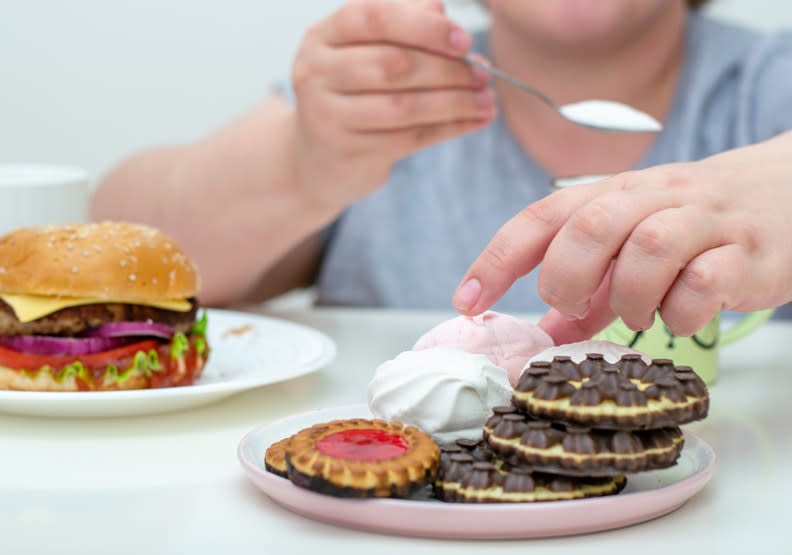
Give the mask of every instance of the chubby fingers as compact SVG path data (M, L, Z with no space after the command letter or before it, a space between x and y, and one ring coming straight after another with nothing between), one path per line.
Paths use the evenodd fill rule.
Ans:
M733 243L707 250L692 259L680 273L660 305L660 314L664 322L674 334L681 336L690 336L707 324L720 310L733 310L748 311L767 308L767 304L756 300L747 292L751 291L751 271L745 269L756 268L757 273L763 271L741 246ZM768 267L768 274L774 270Z
M459 59L446 57L418 49L388 44L355 45L339 50L327 50L325 62L327 69L327 86L338 93L351 94L360 94L370 92L423 90L437 88L480 89L487 85L489 77L485 70L470 66Z
M446 17L436 2L395 2L384 0L360 0L346 4L316 28L315 32L329 45L338 47L360 44L386 42L450 56L458 56L466 52L471 44L471 38L463 28Z
M721 220L712 217L704 210L695 205L685 205L678 208L662 210L649 216L639 223L626 240L616 261L611 279L610 305L613 310L621 316L627 326L634 330L647 329L652 325L656 308L660 306L666 306L674 289L680 284L690 283L691 271L696 275L696 268L705 268L700 262L708 260L712 253L729 242L727 230Z
M651 327L658 306L664 323L677 335L692 335L723 309L747 311L766 307L767 292L748 293L756 288L752 274L773 274L771 269L761 269L763 257L740 242L734 222L693 192L654 186L649 181L645 189L626 188L624 179L602 181L592 187L583 186L565 197L555 194L539 202L503 227L468 272L454 298L456 308L464 314L478 314L493 304L513 282L542 262L539 278L540 295L553 307L539 323L559 344L589 338L619 315L634 331Z
M727 242L725 231L719 223L678 191L657 186L649 179L645 187L638 190L628 185L632 176L628 175L554 194L529 207L502 228L471 267L455 295L454 304L461 313L473 315L487 309L519 278L542 262L538 283L540 297L562 314L584 320L591 309L592 298L605 281L610 281L608 301L610 309L634 329L646 329L652 324L654 312L674 285L680 272L696 257ZM613 263L612 276L605 275Z
M723 310L735 309L750 311L766 308L766 304L751 298L746 298L743 292L749 289L749 274L737 269L749 267L755 263L742 247L733 243L709 249L692 258L676 276L659 305L662 320L672 333L678 336L690 336L702 328ZM620 315L624 319L628 316L613 308L612 296L619 288L615 283L612 270L606 276L599 288L592 298L588 314L581 319L571 318L552 307L540 320L539 326L551 336L557 345L588 339L603 329Z
M328 109L346 129L362 132L375 132L466 121L487 124L495 115L496 103L494 93L487 85L489 77L455 59L450 59L421 51L388 45L371 46L358 46L328 53L326 75L328 87L337 94L327 95Z
M311 122L313 131L326 143L342 145L350 151L373 150L398 159L431 144L487 125L494 119L496 110L494 92L487 87L489 77L485 71L472 68L458 59L471 45L470 34L445 16L442 3L432 0L405 2L362 0L349 3L308 31L293 67L292 81L299 100L302 121Z
M672 199L661 190L643 191L618 191L603 193L586 203L574 212L556 234L545 253L538 283L540 296L549 304L565 314L582 317L588 312L590 300L602 282L612 261L629 241L632 233L647 218L658 211L668 208Z
M489 121L494 113L495 100L492 91L486 89L478 92L459 90L445 90L365 95L355 98L341 96L334 98L335 112L344 126L348 129L359 131L383 131L423 125L469 120L484 122Z

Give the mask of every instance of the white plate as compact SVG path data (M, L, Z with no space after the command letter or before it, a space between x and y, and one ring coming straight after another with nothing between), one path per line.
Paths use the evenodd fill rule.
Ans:
M685 432L685 445L676 466L667 469L630 475L625 489L618 495L580 500L516 504L465 504L445 503L434 500L422 501L391 499L348 499L319 494L293 485L290 481L266 471L264 464L265 451L270 444L314 424L335 419L358 417L371 418L370 412L364 404L318 410L291 416L257 428L246 435L239 444L237 455L250 479L278 504L304 516L333 524L370 531L423 537L476 539L549 537L586 533L611 529L643 522L671 512L701 490L713 474L716 463L715 453L707 443L689 432Z
M207 335L211 353L200 378L194 385L159 389L103 392L46 392L0 391L0 412L13 414L64 417L108 417L168 412L207 404L245 390L294 378L316 370L330 362L336 354L336 345L328 336L314 329L288 321L247 313L209 309Z

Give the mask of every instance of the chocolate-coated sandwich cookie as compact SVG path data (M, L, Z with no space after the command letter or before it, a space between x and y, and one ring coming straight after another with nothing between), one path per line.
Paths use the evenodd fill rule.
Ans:
M670 467L676 463L684 444L684 436L678 427L644 430L603 430L537 419L518 412L514 407L497 407L483 429L485 440L495 455L512 465L526 466L538 471L571 476L609 476Z
M494 455L492 451L486 442L480 439L457 439L453 445L447 445L440 448L441 464L444 457L446 459L455 454L465 453L469 454L477 461L492 462Z
M626 477L622 476L575 478L534 472L529 468L511 467L496 461L485 461L477 460L472 453L463 449L462 451L447 452L441 455L441 462L435 482L435 493L438 498L446 502L483 503L520 503L576 499L615 494L622 490L626 483Z
M383 420L350 419L318 424L302 430L290 438L285 449L288 477L295 485L322 493L345 497L407 497L420 492L433 481L439 460L439 448L431 436L411 426L396 422L387 422Z
M451 457L458 455L463 455L462 460L477 462L491 462L498 468L502 467L505 463L501 460L495 460L494 455L492 451L484 440L462 439L457 439L455 444L440 446L440 460L435 481L433 485L435 496L440 499L444 498L443 490L444 484L442 477L443 475L443 469L449 467ZM458 488L458 483L449 483L449 486L452 490Z
M545 361L532 362L523 372L513 393L512 404L524 412L543 419L556 420L604 429L652 429L676 426L703 418L707 415L709 403L708 391L703 381L689 366L675 366L669 359L656 359L647 365L638 354L623 355L620 360L612 364L606 361L601 354L591 353L578 364L568 356L555 356L551 362Z

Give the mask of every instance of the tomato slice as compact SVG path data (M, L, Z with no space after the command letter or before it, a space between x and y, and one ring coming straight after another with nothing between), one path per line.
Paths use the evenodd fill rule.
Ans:
M82 355L39 355L20 352L0 346L0 365L11 369L35 371L44 366L49 366L54 372L78 361L87 369L93 369L99 367L105 367L118 362L126 358L133 357L137 351L147 352L152 349L156 349L161 345L160 341L149 339L106 351Z

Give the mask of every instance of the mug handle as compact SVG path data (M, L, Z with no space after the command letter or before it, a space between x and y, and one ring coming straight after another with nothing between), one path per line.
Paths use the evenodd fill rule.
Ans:
M720 341L722 345L728 344L744 337L758 328L762 324L768 320L776 309L768 309L750 313L743 317L739 322L725 330L721 336Z

